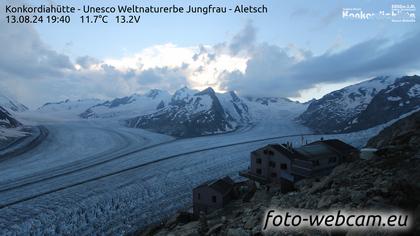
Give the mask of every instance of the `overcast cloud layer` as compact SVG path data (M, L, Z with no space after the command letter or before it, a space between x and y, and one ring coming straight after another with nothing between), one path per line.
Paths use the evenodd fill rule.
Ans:
M163 89L172 92L180 87L187 86L200 89L210 86L223 91L234 90L240 94L254 96L297 97L301 90L311 88L320 83L335 83L387 74L401 74L418 70L420 63L420 31L412 32L399 39L373 38L345 49L328 51L320 55L314 55L311 51L298 48L292 45L282 47L258 41L257 29L250 21L234 36L229 40L215 45L193 45L187 48L171 44L157 45L124 58L101 59L83 55L73 61L68 56L50 49L42 40L34 28L29 25L14 25L1 22L1 30L0 39L0 84L2 92L15 97L23 103L32 106L38 106L45 102L67 99L90 98L96 97L106 99L145 91L154 88Z
M229 90L235 90L247 95L268 96L278 96L293 97L298 95L298 91L310 88L319 83L337 83L347 81L353 79L360 79L383 75L402 75L411 71L416 71L420 66L420 31L404 35L405 37L394 42L388 39L382 38L374 38L337 52L328 52L314 57L310 51L299 50L292 53L290 48L282 48L264 43L252 45L252 49L245 73L230 73L223 78L223 88Z

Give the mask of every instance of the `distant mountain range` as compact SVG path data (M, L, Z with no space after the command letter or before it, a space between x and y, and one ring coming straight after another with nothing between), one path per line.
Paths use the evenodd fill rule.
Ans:
M47 103L37 109L37 111L47 113L64 113L64 114L68 113L72 114L77 115L85 111L91 107L104 101L97 99L81 99L76 101L72 101L68 99L64 101Z
M134 94L130 96L115 99L95 104L88 108L80 114L80 117L85 118L111 118L115 117L119 118L130 117L141 115L148 114L155 111L160 108L166 106L172 96L168 92L156 89L154 89L143 95L138 94Z
M216 94L212 88L208 88L200 92L195 91L187 88L183 88L175 92L168 104L158 108L156 112L146 115L141 116L128 120L128 126L133 127L149 129L174 136L182 137L186 137L220 133L231 131L250 121L248 111L248 107L232 92L225 94Z
M420 77L416 75L414 76L405 76L400 78L384 77L379 77L353 85L344 88L330 93L317 100L313 101L305 112L299 116L299 121L311 128L320 133L338 133L355 131L369 128L395 119L406 113L420 108Z
M144 94L138 94L106 101L92 99L73 101L68 100L55 103L48 103L37 109L38 112L72 115L87 119L116 119L125 121L126 125L130 127L142 128L179 137L188 137L228 132L265 119L275 120L279 113L287 113L295 117L306 109L307 105L292 101L285 98L263 97L264 98L241 97L232 91L224 93L217 93L211 88L200 91L184 87L171 94L165 91L154 89Z
M229 132L255 123L270 121L273 126L277 119L293 119L319 133L337 133L357 131L369 128L398 118L402 115L420 108L420 78L416 76L405 76L400 78L388 77L379 77L353 85L344 88L327 94L320 99L302 103L292 101L286 98L278 97L240 97L235 92L217 93L211 87L201 91L194 90L184 87L171 94L165 91L154 89L144 94L138 94L106 101L92 99L73 101L66 100L62 102L45 104L37 111L49 113L56 112L66 113L86 119L116 119L124 121L127 126L146 129L179 137L188 137Z

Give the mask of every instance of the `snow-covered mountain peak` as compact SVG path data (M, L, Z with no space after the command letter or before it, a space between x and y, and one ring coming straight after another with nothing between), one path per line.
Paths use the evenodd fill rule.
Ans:
M276 106L280 105L297 104L301 104L298 102L296 102L284 97L256 97L246 96L245 98L248 102L253 103L255 103L266 106Z
M162 108L166 106L170 100L171 96L168 92L156 89L153 89L148 92L144 94L138 94L136 93L129 96L118 98L98 104L94 106L88 108L83 112L79 115L83 118L110 118L117 117L115 118L130 117L146 114L156 111L157 108Z
M52 102L46 103L42 106L37 109L38 112L59 114L61 116L71 117L75 117L82 112L83 112L90 107L104 102L102 100L94 98L90 98L92 99L84 99L74 100L67 99L63 101L57 102Z
M325 132L341 132L356 129L356 127L364 127L370 125L377 124L381 119L374 120L366 117L371 116L379 116L379 109L373 109L373 104L377 104L374 106L381 106L394 107L396 112L387 112L395 116L408 110L410 101L405 101L406 103L399 105L398 100L401 97L407 97L407 94L401 95L400 93L409 93L409 86L415 86L418 76L406 76L398 78L387 76L381 76L370 80L361 82L330 93L324 96L320 99L312 102L304 113L300 116L300 120L306 125L318 131ZM397 105L403 107L397 109L390 102L396 102ZM366 111L368 110L377 110L377 114ZM389 117L382 111L382 118Z
M214 88L209 87L195 94L198 95L207 95L205 94L210 95L214 95L217 93L212 89Z
M27 107L20 103L12 99L5 95L1 94L0 95L0 106L10 111L16 112L20 112L27 111L28 109Z
M229 91L228 93L231 97L233 101L240 101L241 100L238 96L234 91Z
M183 87L175 92L172 97L171 102L172 103L174 104L188 102L192 97L193 96L200 91L190 89L186 87Z
M142 96L138 94L133 94L133 95L120 98L116 98L110 101L107 101L100 105L104 105L110 108L120 107L118 106L129 104L134 102L139 98Z
M174 136L185 137L219 133L231 131L237 127L237 123L232 117L230 112L225 111L226 106L222 105L220 98L221 95L216 93L212 88L208 88L202 91L196 91L184 87L174 93L168 106L161 107L153 113L127 120L129 127L135 127L149 129Z
M321 109L328 109L335 117L346 119L350 115L354 115L359 113L365 109L372 99L377 93L391 84L395 82L395 78L387 76L382 76L370 80L351 85L339 90L334 91L311 103L307 111L315 111Z
M146 93L145 96L153 99L159 98L163 96L169 96L169 93L166 91L161 90L157 89L152 89Z
M415 75L413 76L404 76L395 80L392 84L377 93L366 108L355 118L349 121L344 128L345 131L354 131L369 128L379 124L384 123L397 118L405 114L420 108L420 98L419 94L415 95L412 89L420 86L420 77Z

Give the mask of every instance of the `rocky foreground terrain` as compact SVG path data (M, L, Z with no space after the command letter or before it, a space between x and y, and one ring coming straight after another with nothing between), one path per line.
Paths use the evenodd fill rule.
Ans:
M340 209L346 210L393 209L410 211L415 217L412 229L406 235L420 235L420 115L419 111L387 128L368 142L369 146L379 148L376 159L368 160L358 160L340 165L329 175L319 180L313 179L307 179L296 183L296 191L284 194L271 190L267 192L261 185L248 203L240 199L233 202L223 209L212 213L198 221L185 222L180 215L175 216L167 221L150 227L142 231L137 232L136 235L252 235L331 235L331 232L323 231L281 232L272 233L262 232L261 228L265 211L268 207L279 209L308 209L317 210ZM367 235L393 235L392 233L378 232L371 232ZM353 232L341 232L336 235L359 235Z

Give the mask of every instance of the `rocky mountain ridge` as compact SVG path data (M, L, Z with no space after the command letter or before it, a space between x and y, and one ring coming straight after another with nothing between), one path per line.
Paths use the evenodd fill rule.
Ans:
M306 111L300 115L298 120L305 125L320 133L334 133L351 132L369 128L393 120L406 113L414 110L420 108L420 77L415 75L413 76L404 76L399 78L389 77L379 77L353 85L344 88L330 93L318 100L312 102Z
M200 92L194 93L194 91L183 88L175 93L172 97L168 105L161 108L156 112L128 120L128 126L132 127L148 129L178 137L187 137L228 132L233 130L239 126L234 117L222 104L215 92L212 88L208 88ZM237 103L233 103L234 109L238 113L234 115L242 118L247 115L238 107ZM237 102L237 97L231 94L232 100ZM246 113L246 105L241 104L243 107Z
M0 94L0 106L9 111L14 112L23 112L28 110L28 108L24 105L2 94Z
M3 128L15 128L21 126L21 123L14 118L12 114L11 114L4 108L0 106L0 127Z

